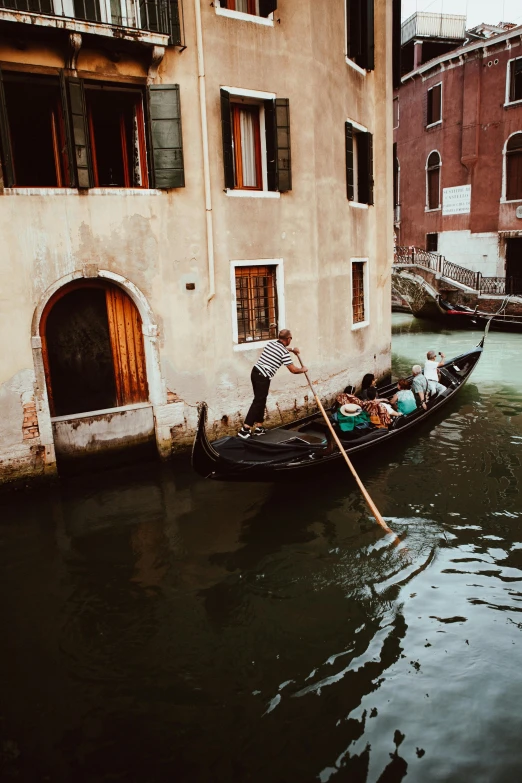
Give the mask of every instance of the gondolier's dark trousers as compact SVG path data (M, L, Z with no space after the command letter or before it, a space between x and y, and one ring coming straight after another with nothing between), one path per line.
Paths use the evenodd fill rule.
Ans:
M271 378L265 377L255 366L251 373L251 378L254 394L254 399L252 403L245 419L245 424L251 427L256 423L263 423L267 398L269 391Z

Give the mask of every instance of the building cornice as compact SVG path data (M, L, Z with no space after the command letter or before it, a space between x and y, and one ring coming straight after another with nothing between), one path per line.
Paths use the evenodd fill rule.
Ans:
M405 75L401 79L401 84L418 76L421 76L453 60L459 60L458 64L462 64L466 56L472 53L477 53L483 49L487 55L488 50L512 39L519 38L522 42L522 24L501 35L496 36L492 38L457 48L445 54L431 60Z

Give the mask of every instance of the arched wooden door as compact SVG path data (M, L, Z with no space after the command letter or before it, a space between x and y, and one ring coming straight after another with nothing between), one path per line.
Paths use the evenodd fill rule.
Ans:
M57 416L100 410L148 401L148 391L141 318L135 304L121 288L103 281L94 280L77 282L63 288L52 297L45 309L40 324L43 356L51 414Z

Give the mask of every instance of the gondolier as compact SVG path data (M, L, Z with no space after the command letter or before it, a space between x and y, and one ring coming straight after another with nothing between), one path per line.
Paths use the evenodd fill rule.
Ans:
M292 339L291 330L285 329L279 332L278 339L268 342L251 372L251 378L254 394L254 398L238 436L243 439L247 439L254 435L261 435L266 432L262 425L266 403L271 381L280 366L285 365L292 374L301 374L307 372L307 367L298 367L294 365L288 349ZM294 354L299 355L299 348L291 349Z

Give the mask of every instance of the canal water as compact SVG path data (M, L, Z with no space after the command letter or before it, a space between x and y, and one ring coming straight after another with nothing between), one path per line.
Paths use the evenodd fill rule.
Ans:
M522 399L521 336L490 333L483 358L470 382L441 414L393 448L360 464L361 476L381 511L405 543L397 548L372 521L349 476L341 469L314 483L287 486L218 484L192 476L186 458L169 465L150 464L75 479L51 488L2 496L0 527L0 780L34 783L171 783L262 783L440 781L499 783L521 779L522 683ZM394 375L403 375L431 348L453 356L478 343L481 333L433 331L433 326L398 314L394 318Z

